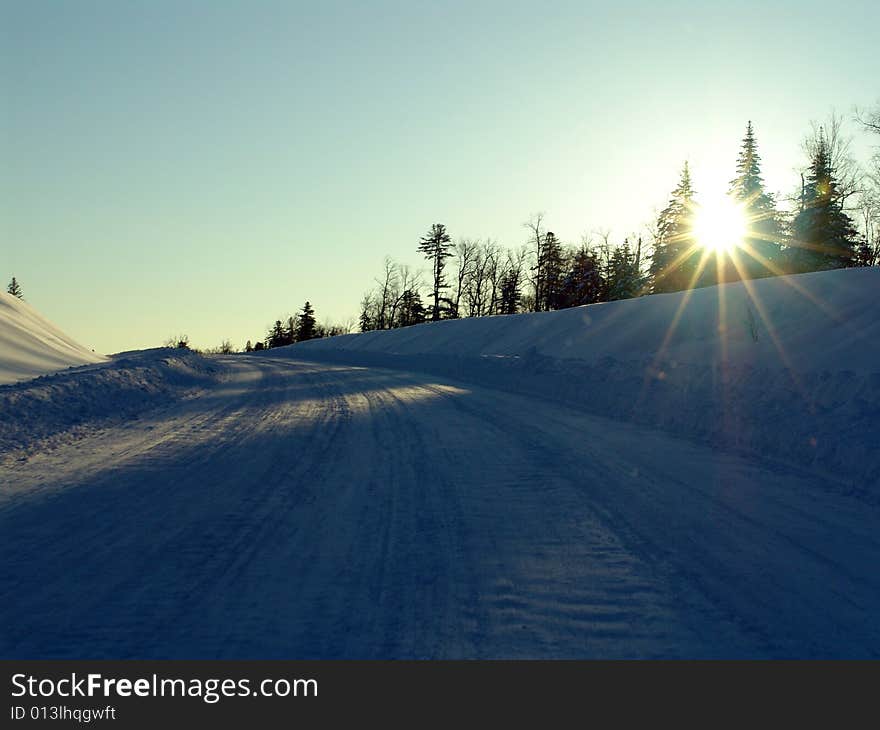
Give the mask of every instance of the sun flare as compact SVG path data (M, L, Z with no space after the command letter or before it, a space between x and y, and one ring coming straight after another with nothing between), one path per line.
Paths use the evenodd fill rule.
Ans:
M729 252L741 246L748 230L744 209L727 195L708 200L696 209L694 215L694 233L698 244L705 249L718 253Z

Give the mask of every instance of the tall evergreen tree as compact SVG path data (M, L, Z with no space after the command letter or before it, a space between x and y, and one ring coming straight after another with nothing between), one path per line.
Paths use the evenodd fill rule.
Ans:
M277 319L267 336L267 344L269 348L279 347L288 344L282 321Z
M538 283L536 287L540 297L536 307L540 311L548 311L561 308L561 303L564 274L564 255L561 244L553 232L546 232L535 270Z
M605 283L600 264L594 252L585 245L571 255L563 283L563 295L564 307L578 306L597 302L602 300L604 293Z
M421 238L418 250L423 253L426 259L432 261L433 277L433 285L432 296L434 301L430 317L433 322L441 319L441 291L447 287L443 273L446 261L452 254L451 236L447 233L445 225L437 223L433 225L427 235Z
M376 311L376 303L372 294L367 292L364 296L361 302L361 308L358 320L359 324L359 328L361 332L371 331L377 329L377 325L375 313Z
M640 293L643 283L640 269L641 247L641 239L639 239L635 252L626 239L623 245L615 248L610 257L605 275L607 301L612 301L637 297Z
M649 272L652 280L652 290L656 293L679 291L691 286L696 269L698 258L693 232L694 192L690 176L689 165L685 162L681 174L679 184L672 193L668 205L660 214L657 221L655 249L652 258Z
M500 297L498 301L498 314L513 314L517 312L522 298L521 285L521 271L514 268L509 268L502 276L500 282Z
M856 254L857 232L852 221L843 209L838 193L836 180L824 134L820 129L820 136L812 162L805 181L803 207L794 219L792 226L793 235L788 252L788 268L795 273L838 268L853 265Z
M401 296L400 302L397 313L397 326L402 327L411 326L425 321L426 312L421 299L421 295L416 291L412 289L406 289Z
M300 314L299 313L296 329L296 341L300 342L312 339L317 336L315 313L309 301L306 301Z
M7 288L7 293L20 299L23 299L22 289L14 276L12 278Z
M749 120L737 163L737 175L730 183L729 195L741 205L746 220L747 234L744 243L744 255L739 255L741 262L738 272L730 272L732 276L741 275L752 278L770 275L780 262L782 231L779 215L772 196L766 192L761 174L761 159L759 155L752 122Z

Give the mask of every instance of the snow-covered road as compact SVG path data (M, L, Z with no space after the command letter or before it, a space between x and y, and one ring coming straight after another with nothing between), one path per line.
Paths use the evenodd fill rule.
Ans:
M412 373L236 355L225 360L233 375L204 395L0 470L0 657L112 658L877 657L880 652L880 510L815 477L727 455L633 425L605 420L539 400Z

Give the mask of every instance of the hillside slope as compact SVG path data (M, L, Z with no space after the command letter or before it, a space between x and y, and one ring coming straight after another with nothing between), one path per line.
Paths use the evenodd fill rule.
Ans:
M91 351L73 340L45 318L27 303L2 291L0 295L0 385L21 381L68 367L103 362L106 358Z
M688 293L676 293L591 305L552 312L443 321L415 327L342 336L297 344L297 351L323 349L466 357L526 356L532 353L554 358L595 362L610 356L618 360L639 360L658 356L669 362L791 367L797 370L850 370L860 372L880 370L880 320L877 301L880 294L880 268L863 268L772 278L698 289Z
M877 298L880 287L880 268L842 270L760 280L543 313L447 321L391 331L371 332L307 342L271 351L271 356L321 359L341 363L420 370L498 388L550 398L604 416L660 428L709 443L833 473L874 489L880 479L880 456L876 447L880 425L880 321Z

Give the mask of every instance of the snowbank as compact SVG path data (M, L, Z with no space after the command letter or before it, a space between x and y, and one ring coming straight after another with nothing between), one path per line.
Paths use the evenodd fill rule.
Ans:
M220 364L190 351L164 348L116 355L110 362L93 368L79 369L42 376L32 380L0 387L0 460L19 457L35 448L73 439L90 430L124 422L144 411L199 392L201 387L213 381L223 369Z
M420 370L508 390L548 397L602 415L657 427L723 447L786 461L848 479L856 489L870 489L880 482L880 368L880 268L842 270L760 280L551 312L431 323L405 329L341 336L273 350L268 355Z
M106 359L77 343L48 321L27 303L2 291L0 295L0 385L27 379L46 373L60 370L68 367L101 362Z

